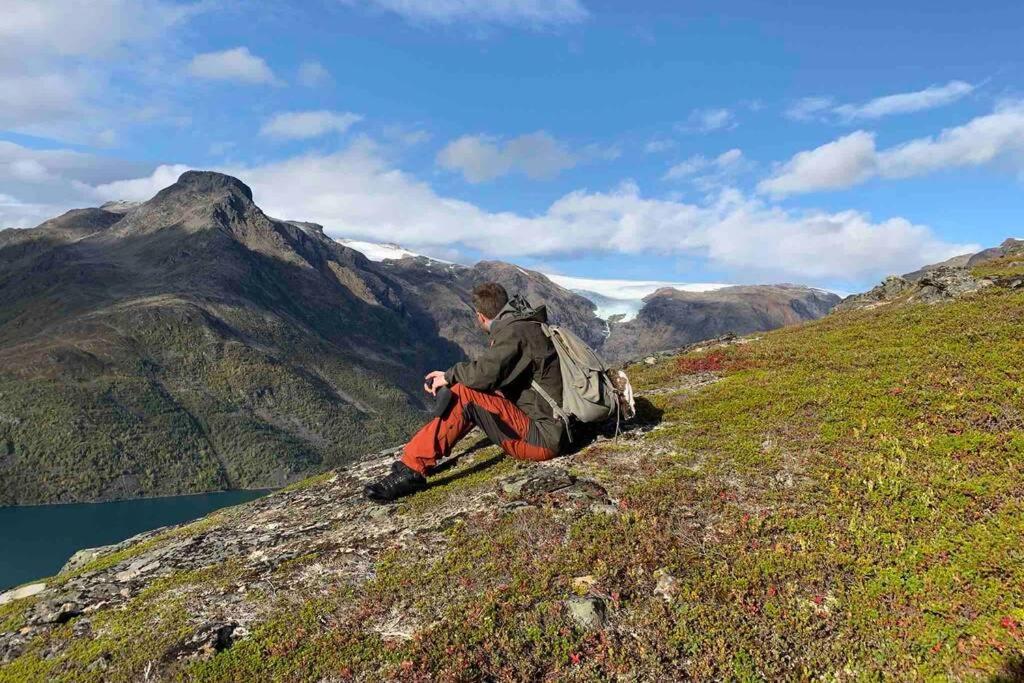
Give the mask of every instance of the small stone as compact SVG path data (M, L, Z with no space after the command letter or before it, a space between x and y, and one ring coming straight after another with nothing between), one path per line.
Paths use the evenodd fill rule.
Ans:
M601 599L594 597L573 597L565 602L570 615L577 625L585 630L597 629L604 625L606 616L605 604Z
M50 602L42 603L37 607L34 616L30 619L31 623L40 624L62 624L83 613L80 603L58 599Z
M13 601L22 599L36 595L46 589L46 583L35 583L19 587L6 592L0 595L0 606Z
M657 358L653 356L650 356L644 359L644 363L648 365L653 365L657 363Z
M105 653L87 666L87 671L92 672L99 672L106 671L109 666L111 658L111 654Z
M572 579L572 587L575 592L581 595L584 595L590 591L597 583L597 579L592 575L583 575Z
M526 497L551 492L571 486L575 479L563 469L551 467L539 467L529 470L526 474L514 477L501 484L502 493L511 498Z
M141 573L137 570L127 569L122 571L115 574L115 578L118 582L122 583L126 583L138 577Z
M383 505L376 505L369 509L368 516L372 519L380 521L387 518L393 513L395 509L393 506Z
M614 505L602 503L595 503L590 506L590 510L592 513L609 515L609 516L619 514L620 510Z
M660 596L667 602L671 602L679 591L679 581L666 569L659 569L654 574L657 581L653 594Z
M168 654L172 658L186 660L208 660L218 653L228 649L243 635L248 635L248 630L240 628L236 622L222 623L211 622L204 625L189 638Z

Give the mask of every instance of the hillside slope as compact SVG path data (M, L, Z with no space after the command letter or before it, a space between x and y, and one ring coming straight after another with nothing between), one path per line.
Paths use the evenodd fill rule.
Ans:
M360 255L314 232L266 217L252 201L250 189L233 177L193 171L146 203L119 214L99 209L72 212L32 230L0 232L0 504L71 501L282 484L324 463L336 463L401 438L418 418L418 381L406 369L440 365L462 356L460 348L433 333L433 320L399 300L396 285Z
M617 440L599 438L572 455L539 465L518 465L485 448L461 455L425 491L394 507L372 507L358 497L359 484L388 466L387 454L186 526L165 530L79 562L34 595L0 605L0 681L174 679L212 681L293 680L871 680L879 679L1018 680L1024 671L1024 500L1024 335L1024 292L998 283L1020 282L1021 262L1008 259L984 266L997 284L962 299L936 305L889 303L631 369L641 394L641 417Z

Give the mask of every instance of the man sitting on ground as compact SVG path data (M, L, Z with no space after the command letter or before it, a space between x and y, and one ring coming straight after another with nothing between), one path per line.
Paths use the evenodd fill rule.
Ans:
M437 399L435 416L406 443L401 459L393 464L391 473L365 488L366 497L378 502L389 502L427 487L425 476L438 459L449 455L454 445L475 426L480 427L489 439L514 458L533 461L549 460L558 454L564 428L562 421L555 417L548 402L531 387L533 380L560 405L562 398L561 368L555 347L538 323L547 322L545 306L532 309L521 295L510 300L505 289L497 283L485 283L473 289L473 305L478 323L490 336L489 348L477 359L458 363L446 371L432 371L425 377L425 389Z

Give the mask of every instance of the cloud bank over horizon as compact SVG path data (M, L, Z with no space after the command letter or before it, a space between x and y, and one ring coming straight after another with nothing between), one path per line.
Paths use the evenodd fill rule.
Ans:
M852 282L875 279L980 248L976 245L946 242L928 228L898 217L876 221L865 213L853 210L834 212L788 209L733 189L724 189L703 203L645 196L634 182L626 181L607 191L576 190L558 198L542 212L532 216L510 211L486 211L475 204L439 194L431 185L390 165L375 143L363 137L337 153L303 155L261 165L219 168L251 185L257 202L272 217L320 222L333 237L393 243L428 253L472 252L504 259L576 255L582 253L667 254L705 258L740 280L770 278L817 283L832 281ZM163 164L148 176L96 185L90 189L96 200L146 200L188 168Z

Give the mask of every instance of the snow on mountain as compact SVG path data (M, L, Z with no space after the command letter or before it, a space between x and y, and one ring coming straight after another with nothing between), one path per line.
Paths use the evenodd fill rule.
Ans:
M623 321L633 319L643 306L643 298L659 289L668 288L691 292L700 292L715 291L732 285L717 283L683 283L659 281L610 279L584 278L551 274L545 274L552 281L593 301L597 307L596 316L606 319L620 314Z
M718 283L683 283L664 281L585 278L544 273L550 280L587 298L597 306L596 315L606 320L612 316L622 316L621 320L628 320L634 317L643 306L643 298L661 288L673 288L681 291L696 292L714 291L731 285ZM373 261L424 256L395 244L369 242L342 238L337 241L346 246L360 252ZM426 257L444 263L449 262Z
M379 262L388 259L400 259L410 257L417 257L422 255L405 249L397 244L383 243L376 243L342 238L335 240L345 246L360 252L370 260Z

